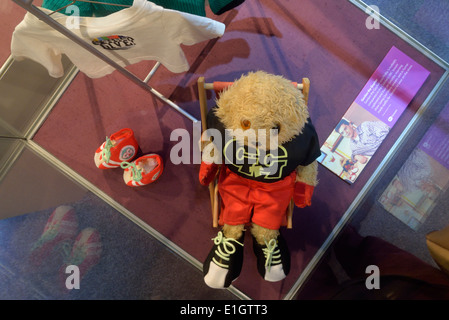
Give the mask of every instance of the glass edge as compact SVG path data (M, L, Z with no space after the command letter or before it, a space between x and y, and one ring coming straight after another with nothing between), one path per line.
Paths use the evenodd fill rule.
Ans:
M353 214L356 210L377 180L379 175L391 161L393 155L406 139L417 124L420 116L425 112L432 101L436 96L443 85L449 78L449 64L399 27L386 18L379 14L380 18L380 23L386 27L392 32L435 63L445 70L443 75L423 103L388 153L362 189L338 222L312 259L306 266L298 279L283 299L290 300L296 296L309 277L315 269L332 243L349 221ZM351 3L356 6L364 12L369 5L359 0L347 0Z
M14 164L18 158L22 153L25 147L25 143L24 139L7 137L8 138L3 138L1 139L9 140L13 142L12 148L8 151L8 155L4 158L6 159L1 161L5 163L4 167L2 164L0 171L0 182L1 184L3 180L6 175Z
M27 130L25 130L24 136L28 139L32 139L35 134L39 129L45 121L48 116L51 112L53 108L69 86L70 84L78 73L79 69L75 65L71 65L70 68L55 90L51 94L50 96L43 105L40 110L29 125Z
M136 216L130 211L124 207L100 189L63 163L35 142L33 141L28 141L26 147L45 160L75 183L95 195L149 234L165 246L172 252L179 256L199 270L202 271L202 263L188 253L163 235ZM242 292L236 288L231 286L227 290L233 294L238 298L242 300L250 300L250 298Z
M449 68L449 62L446 61L439 56L415 38L388 19L379 12L375 11L379 18L380 25L381 24L410 45L444 69L447 71ZM361 10L365 12L370 5L366 4L364 1L358 0L346 0L357 7Z

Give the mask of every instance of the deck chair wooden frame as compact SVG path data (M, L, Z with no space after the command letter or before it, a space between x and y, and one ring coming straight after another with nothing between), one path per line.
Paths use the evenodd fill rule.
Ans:
M198 86L199 101L201 114L202 130L202 134L207 128L207 115L208 111L207 100L207 90L211 90L215 92L216 96L221 91L234 83L232 82L225 82L215 81L211 83L206 83L204 77L200 77L197 82ZM218 189L217 178L208 185L209 189L212 217L212 225L214 228L218 227L218 219L220 207L220 199ZM302 83L292 82L298 90L302 91L306 105L308 103L308 99L310 88L310 80L307 78L302 78ZM294 206L293 198L287 209L287 220L286 227L291 230L292 227L292 217Z

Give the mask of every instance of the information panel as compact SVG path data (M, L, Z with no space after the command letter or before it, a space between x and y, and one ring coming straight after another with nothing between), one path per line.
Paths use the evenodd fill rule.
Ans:
M318 162L349 183L354 183L396 122L431 73L395 47L392 47L349 108L321 147L321 155Z

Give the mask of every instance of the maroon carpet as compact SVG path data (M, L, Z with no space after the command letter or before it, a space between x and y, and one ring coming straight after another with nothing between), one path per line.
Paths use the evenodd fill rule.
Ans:
M262 280L257 273L251 242L247 234L244 268L241 275L234 285L253 299L280 299L284 297L392 146L442 75L444 71L385 28L369 31L365 26L366 14L345 0L315 0L291 1L269 0L254 1L248 0L237 9L215 18L226 23L227 30L221 39L184 48L192 67L186 74L172 74L162 67L149 84L200 119L196 82L201 75L207 80L232 81L247 72L260 69L296 80L307 77L312 81L309 102L310 114L323 143L388 51L394 45L429 70L431 75L356 182L350 186L322 166L319 175L320 183L315 192L312 206L306 209L296 209L294 213L293 229L284 231L292 253L292 270L287 279L279 283L269 283ZM200 261L205 259L212 245L211 239L218 232L211 227L208 190L198 183L198 164L174 165L170 160L170 151L179 141L170 141L170 135L174 129L185 128L191 135L193 126L190 121L115 71L109 76L93 80L79 73L34 138L35 141L147 223ZM102 171L94 166L94 152L107 136L124 127L133 128L144 153L157 152L165 159L165 171L157 183L138 189L131 189L123 183L121 169ZM144 62L128 68L143 79L154 63Z

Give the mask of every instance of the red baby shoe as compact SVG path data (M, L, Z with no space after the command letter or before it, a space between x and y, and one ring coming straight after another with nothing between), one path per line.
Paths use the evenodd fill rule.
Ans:
M159 178L162 173L163 169L163 163L162 159L159 155L155 154L147 154L130 163L131 162L123 162L121 166L124 170L123 178L126 184L131 187L143 186L151 183L155 181Z
M97 167L101 169L105 169L118 168L122 162L131 161L136 155L139 147L132 130L128 128L124 128L116 132L109 137L110 138L106 137L106 141L96 150L94 159Z
M70 288L67 284L68 279L67 268L69 266L77 266L79 269L79 280L81 280L100 260L103 249L100 234L96 229L88 227L82 230L77 236L70 253L60 271L63 287Z
M32 246L29 258L29 262L34 266L40 266L43 262L53 251L57 245L65 241L73 239L76 235L78 226L78 220L74 209L70 206L59 206L53 211L48 220L40 237Z

